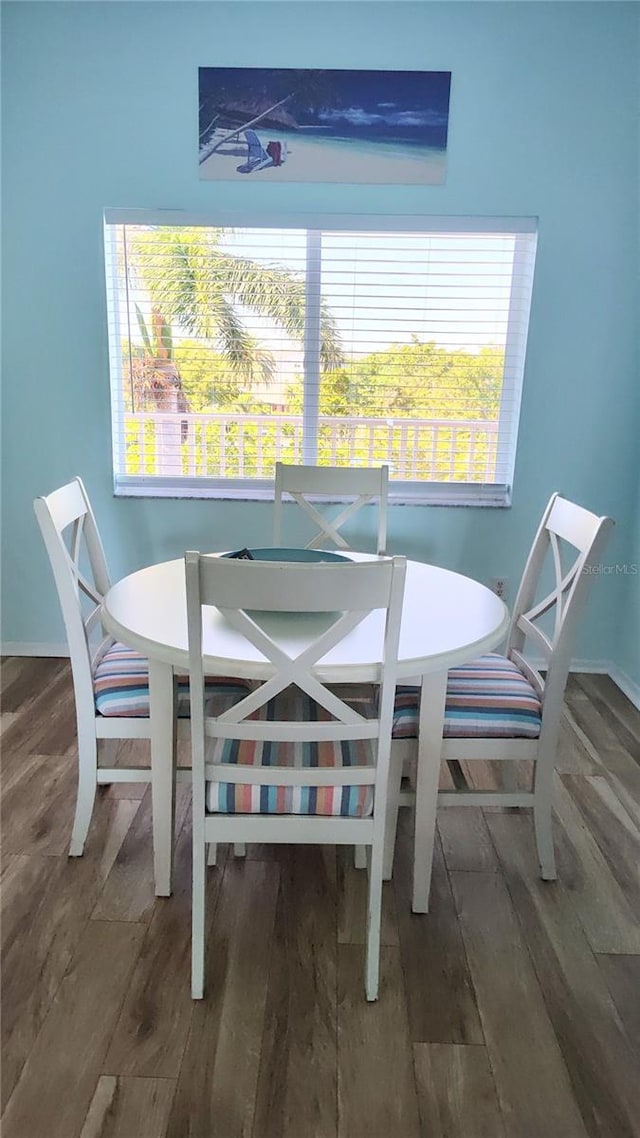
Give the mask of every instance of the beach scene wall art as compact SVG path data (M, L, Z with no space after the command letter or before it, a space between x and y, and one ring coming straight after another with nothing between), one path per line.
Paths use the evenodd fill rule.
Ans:
M433 71L342 70L203 67L199 69L199 170L201 179L261 182L317 182L382 184L441 184L445 181L451 72Z

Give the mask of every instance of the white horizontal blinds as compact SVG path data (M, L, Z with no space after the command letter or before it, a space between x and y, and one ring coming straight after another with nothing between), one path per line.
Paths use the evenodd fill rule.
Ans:
M517 419L524 344L530 299L530 276L515 272L518 235L506 233L337 233L323 234L322 295L331 298L331 308L343 338L345 361L342 373L324 373L325 405L331 391L337 404L338 385L346 403L357 409L346 455L344 446L339 457L344 461L390 461L392 479L397 481L507 483L511 481L512 453L508 447L500 447L500 420L509 425L504 438L515 438L511 425ZM328 432L321 428L320 457L333 462L337 457ZM520 351L507 350L517 342Z
M297 228L125 223L107 220L107 272L116 483L146 480L177 485L206 480L223 487L272 482L276 460L356 466L388 461L396 486L456 485L503 486L511 482L535 250L535 235L530 224L475 232L468 225L447 232L440 221L434 232Z

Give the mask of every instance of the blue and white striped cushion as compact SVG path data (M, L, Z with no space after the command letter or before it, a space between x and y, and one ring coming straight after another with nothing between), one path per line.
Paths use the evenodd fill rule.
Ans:
M108 651L97 666L94 678L95 705L98 713L106 717L149 717L149 682L147 658L122 644L116 642ZM245 696L250 689L249 683L235 678L212 677L206 679L205 685L208 698L227 693L237 698ZM180 718L189 718L190 713L188 677L178 678L178 708L177 713Z
M278 786L208 781L206 788L206 805L208 813L247 814L278 814L368 817L373 812L373 786ZM371 744L368 740L330 741L303 743L221 739L211 741L207 761L255 767L279 766L304 769L366 766L372 762ZM289 689L261 708L252 718L296 721L331 720L329 714L303 693ZM360 703L357 710L366 715L366 711Z
M542 710L540 698L532 686L515 664L503 656L491 653L478 658L470 664L451 669L448 676L443 736L447 738L536 738L540 736ZM419 720L419 688L399 686L396 693L393 732L394 739L417 737Z

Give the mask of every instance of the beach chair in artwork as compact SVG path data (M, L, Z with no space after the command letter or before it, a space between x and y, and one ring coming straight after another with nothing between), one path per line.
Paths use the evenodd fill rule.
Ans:
M272 158L267 152L263 146L256 132L252 129L245 129L244 133L248 148L248 156L246 162L237 167L237 171L241 173L250 173L263 168L274 164Z

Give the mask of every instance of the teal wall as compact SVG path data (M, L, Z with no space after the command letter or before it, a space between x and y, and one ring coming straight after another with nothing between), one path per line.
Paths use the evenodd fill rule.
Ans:
M3 452L4 642L48 644L64 640L57 604L30 502L80 472L94 502L114 576L189 548L218 548L269 539L269 504L128 500L112 498L108 370L101 218L104 206L207 210L257 207L298 215L305 210L414 214L538 215L539 247L512 509L395 507L390 514L390 548L488 579L500 573L517 582L539 513L555 488L618 521L608 556L613 563L629 557L637 500L638 427L637 283L638 174L638 5L624 3L263 2L4 3L2 7L3 225ZM452 70L448 176L445 187L377 187L200 183L196 166L198 64ZM613 576L597 580L577 656L620 661L640 683L640 664L628 623L629 581Z
M621 580L620 633L617 645L616 664L626 676L634 679L636 683L640 683L640 478L639 476L635 509L635 520L629 528L628 550L623 565ZM636 440L636 448L640 451L640 439Z

